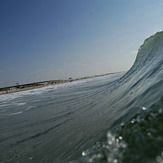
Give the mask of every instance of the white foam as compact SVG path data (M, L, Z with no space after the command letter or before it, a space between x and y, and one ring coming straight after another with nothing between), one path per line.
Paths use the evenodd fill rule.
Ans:
M0 95L0 103L7 101L7 102L24 96L35 95L39 95L46 92L62 88L62 89L66 87L78 84L82 82L85 82L83 81L76 81L74 82L61 84L48 86L40 88L37 88L35 89L22 91L8 94ZM19 104L17 105L19 105L23 104L21 103Z
M31 106L27 107L24 111L24 112L27 111L32 110L30 109L37 107L35 106Z
M7 114L8 113L4 114L3 115L4 111L1 110L1 112L0 116L12 116L24 113L25 112L32 110L30 109L37 107L35 106L30 106L28 107L23 110L16 111L11 113L11 112Z
M18 112L17 112L9 114L9 115L13 115L22 114L24 112L22 111Z
M20 106L27 104L24 102L21 103L15 103L15 105Z
M88 82L95 81L93 80L98 80L100 78L108 78L108 76L103 76L103 77L94 78L81 80L77 81L70 82L61 84L53 85L48 86L34 89L22 91L8 94L0 95L0 103L7 102L9 102L16 99L26 96L36 95L40 95L47 92L59 89L63 89L65 88L74 86ZM16 105L24 105L24 103L19 103ZM109 76L113 76L111 75L110 75Z

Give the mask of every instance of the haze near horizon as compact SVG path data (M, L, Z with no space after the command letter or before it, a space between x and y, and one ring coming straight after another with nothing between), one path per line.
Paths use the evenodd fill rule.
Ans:
M163 4L163 0L139 0L101 0L40 0L0 0L0 17L1 21L0 32L0 54L1 58L0 63L0 87L10 86L16 83L21 83L19 84L56 79L67 79L70 77L75 78L122 71L127 71L133 64L139 47L143 44L144 40L157 32L162 30L163 24L163 12L162 8Z

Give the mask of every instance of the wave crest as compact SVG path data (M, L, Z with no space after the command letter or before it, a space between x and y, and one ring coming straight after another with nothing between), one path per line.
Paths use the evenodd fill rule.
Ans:
M162 32L158 32L154 35L153 35L145 40L143 44L144 45L141 45L138 51L138 53L136 59L134 63L133 68L136 67L136 68L140 67L144 65L154 58L158 57L162 57L163 53L163 30Z

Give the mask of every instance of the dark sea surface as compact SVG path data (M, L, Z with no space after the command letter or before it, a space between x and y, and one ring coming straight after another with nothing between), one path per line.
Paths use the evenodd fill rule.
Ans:
M163 163L163 32L160 32L147 39L139 49L135 63L128 72L111 75L52 86L9 94L0 95L0 162L4 163L8 162L19 163L65 163L69 162L74 163Z

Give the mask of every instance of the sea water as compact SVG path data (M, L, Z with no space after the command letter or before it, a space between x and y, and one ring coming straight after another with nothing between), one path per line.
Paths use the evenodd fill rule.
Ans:
M153 163L163 163L163 131L162 127L163 123L163 32L160 32L147 39L139 49L135 63L128 72L111 75L68 83L9 94L1 95L0 98L0 162L32 162L65 163L69 162L74 163Z
M0 162L6 161L17 162L54 162L58 161L59 162L76 159L80 156L83 150L91 146L97 140L98 140L103 133L106 127L102 118L105 110L99 110L98 105L106 92L105 85L122 76L122 74L114 75L84 80L52 86L9 94L1 95L0 98L0 132L1 130L0 139Z

